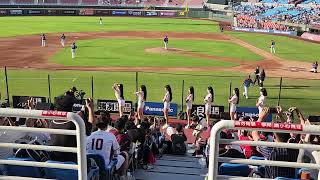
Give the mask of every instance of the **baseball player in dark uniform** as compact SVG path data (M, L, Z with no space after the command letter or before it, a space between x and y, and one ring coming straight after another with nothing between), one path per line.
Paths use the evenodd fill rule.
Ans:
M60 38L60 42L63 48L65 45L65 41L66 37L63 33L62 36Z
M44 47L46 46L46 36L47 35L43 34L41 36L41 46Z
M276 53L275 48L276 44L274 40L271 40L271 44L270 49L271 53L275 54Z
M71 46L72 58L73 60L76 56L76 51L77 47L74 41Z
M261 67L257 66L254 72L255 76L255 78L253 82L253 84L254 86L257 81L259 84L259 81L260 77L259 79L260 72L260 68Z
M164 44L166 50L168 46L168 37L166 35L163 41L164 41Z

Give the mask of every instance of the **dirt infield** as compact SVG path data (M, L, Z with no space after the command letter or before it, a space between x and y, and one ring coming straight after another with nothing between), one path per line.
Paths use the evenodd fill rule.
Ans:
M215 33L161 32L139 32L98 32L68 33L68 44L75 40L80 40L100 38L121 38L125 39L136 38L149 38L162 40L163 36L167 35L171 38L192 39L197 39L230 41L246 48L264 58L264 60L255 62L249 62L234 58L229 58L202 54L179 49L172 48L167 51L162 48L145 49L147 52L154 53L173 53L180 54L184 56L189 56L203 58L210 60L214 60L234 62L238 63L240 66L232 67L197 67L193 68L187 67L80 67L74 66L68 67L58 64L48 62L49 57L60 51L59 34L47 34L47 41L48 47L42 48L40 45L40 35L33 35L4 38L0 38L0 66L3 67L5 66L17 68L32 68L39 69L62 70L79 70L102 71L214 71L230 71L248 73L252 73L254 68L258 65L265 69L268 77L283 77L309 79L320 79L320 73L316 74L308 72L311 67L311 63L292 61L282 59L249 44L243 41L227 35L219 33Z

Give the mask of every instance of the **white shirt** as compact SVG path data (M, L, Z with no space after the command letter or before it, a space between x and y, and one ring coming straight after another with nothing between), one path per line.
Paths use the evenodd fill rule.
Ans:
M142 104L145 100L144 99L144 92L142 91L138 91L140 92L136 92L136 94L138 98L138 104Z
M212 102L212 94L210 93L208 93L205 98L204 100L205 102L206 107L207 106L211 106Z
M115 89L115 95L117 100L120 101L118 100L123 100L120 95L120 90L117 86Z
M170 96L169 92L166 92L163 99L164 99L164 102L170 102Z
M263 110L262 109L265 107L266 97L262 95L258 98L258 103L259 105L258 106L259 112Z
M87 138L86 143L86 147L87 153L99 154L100 155L104 158L106 167L109 163L111 158L112 153L113 155L117 155L120 154L120 147L117 141L115 136L111 133L105 131L99 130L95 132L94 132L88 137Z
M190 106L191 108L193 101L193 94L189 94L186 99L187 101L187 106Z

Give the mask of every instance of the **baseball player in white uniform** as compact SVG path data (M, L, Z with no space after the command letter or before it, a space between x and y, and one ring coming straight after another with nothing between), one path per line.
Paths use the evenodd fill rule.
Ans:
M275 54L276 52L275 48L276 44L274 40L271 40L271 44L270 49L271 53Z
M43 34L41 36L41 45L42 47L46 47L46 36L47 35Z
M60 38L60 42L62 47L65 47L65 40L66 38L64 34L62 34L62 36Z
M166 51L168 47L168 37L166 35L163 41L164 41L164 44Z
M103 23L102 17L100 17L99 20L99 24L102 25Z

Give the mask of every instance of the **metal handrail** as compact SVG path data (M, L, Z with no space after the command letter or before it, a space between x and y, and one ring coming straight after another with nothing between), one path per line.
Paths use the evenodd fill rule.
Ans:
M53 111L30 110L20 109L0 108L0 117L19 117L39 119L54 120L60 120L71 121L76 125L76 130L51 129L43 128L30 128L26 127L6 126L0 126L0 130L14 131L31 132L44 132L54 134L72 135L76 135L77 148L67 147L48 146L42 145L17 144L11 143L0 143L0 147L21 148L39 150L46 150L64 152L70 152L77 153L78 164L60 164L56 163L36 162L28 162L13 160L0 160L0 164L17 165L23 166L44 167L52 168L69 169L78 170L78 180L87 180L87 169L86 148L86 144L84 143L86 139L85 130L85 126L84 122L80 116L74 113L67 112ZM0 176L0 179L15 179L8 176Z

